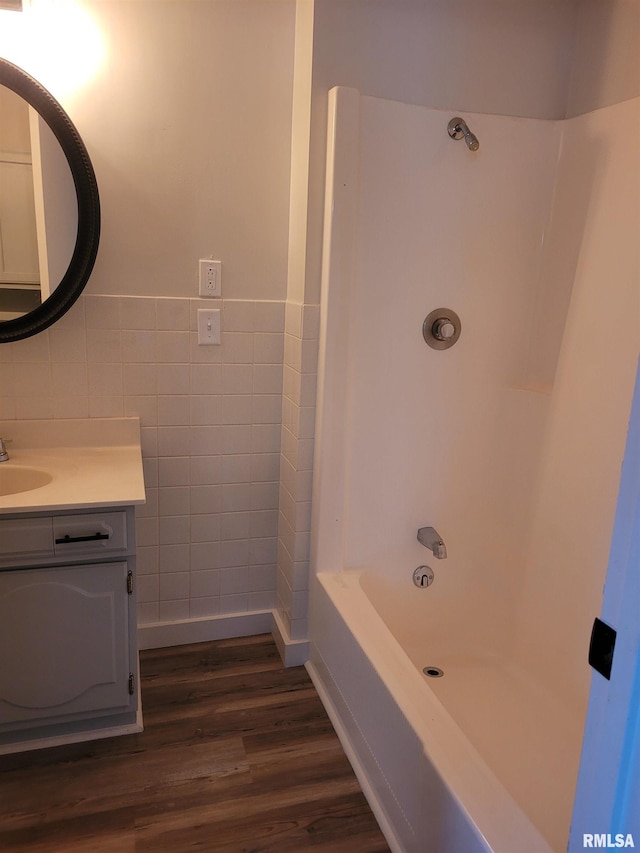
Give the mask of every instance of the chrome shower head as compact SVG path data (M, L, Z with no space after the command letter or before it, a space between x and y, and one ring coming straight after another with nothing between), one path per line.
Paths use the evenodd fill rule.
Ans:
M478 150L479 146L479 142L476 136L472 132L468 131L464 136L465 143L466 143L469 150L474 151Z
M447 129L450 137L455 140L464 139L467 146L471 151L476 151L479 147L479 142L477 138L469 129L465 121L459 117L454 117L449 121Z

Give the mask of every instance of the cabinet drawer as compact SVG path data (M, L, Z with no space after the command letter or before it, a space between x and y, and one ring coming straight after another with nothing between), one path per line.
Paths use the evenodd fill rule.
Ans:
M125 511L86 514L53 516L53 538L55 555L69 557L76 555L98 554L113 552L124 552L127 548L127 520Z
M54 554L54 548L52 528L52 520L49 516L40 518L0 519L0 563L5 564L9 563L18 556L23 559L34 558L43 559Z

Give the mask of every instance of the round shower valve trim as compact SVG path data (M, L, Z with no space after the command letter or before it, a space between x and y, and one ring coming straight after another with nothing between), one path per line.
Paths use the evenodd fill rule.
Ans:
M457 341L460 336L461 328L461 322L456 312L446 308L441 308L433 311L425 318L423 325L423 336L426 343L431 347L435 349L446 349L452 346Z
M413 575L413 581L416 586L420 588L425 588L431 585L434 580L434 572L428 565L421 565L414 570Z

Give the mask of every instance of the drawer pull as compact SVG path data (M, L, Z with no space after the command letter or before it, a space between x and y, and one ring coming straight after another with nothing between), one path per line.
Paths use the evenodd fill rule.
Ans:
M68 533L64 537L55 539L55 544L66 544L71 543L104 540L109 539L109 534L98 532L92 535L71 537Z

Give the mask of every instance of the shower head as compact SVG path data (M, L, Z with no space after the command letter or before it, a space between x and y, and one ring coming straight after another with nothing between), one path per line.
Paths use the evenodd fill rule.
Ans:
M478 150L479 146L479 142L476 136L472 132L468 131L464 136L465 143L466 143L468 148L472 151Z
M449 121L447 129L450 137L455 140L464 139L467 146L471 151L476 151L479 147L479 142L477 138L469 129L465 121L459 117L454 117Z

